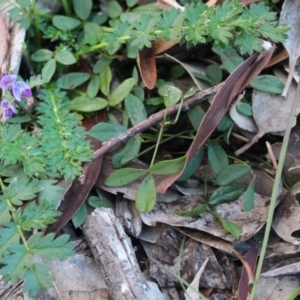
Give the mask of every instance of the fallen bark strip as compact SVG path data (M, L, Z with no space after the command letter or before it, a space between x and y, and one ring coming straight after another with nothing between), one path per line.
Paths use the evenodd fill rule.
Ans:
M163 299L162 293L158 290L157 285L147 281L139 268L131 242L118 219L114 215L112 209L102 208L94 211L88 218L83 228L84 233L95 258L99 265L101 271L105 278L111 299L118 300L124 299L129 300L142 299L144 300Z
M103 143L102 147L94 152L94 159L95 159L105 154L114 147L135 135L146 130L151 127L163 120L166 110L167 110L166 116L170 116L176 114L180 108L180 104L177 104L151 115L148 119L136 125L129 129L125 132L121 134L107 142ZM220 83L220 84L199 92L196 95L186 99L182 105L182 111L187 111L192 107L207 99L209 97L215 94L220 90L224 83Z

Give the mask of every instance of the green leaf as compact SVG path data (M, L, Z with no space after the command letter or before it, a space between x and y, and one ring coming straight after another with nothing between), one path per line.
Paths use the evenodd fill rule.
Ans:
M111 187L115 187L124 186L144 176L148 173L148 170L141 169L125 168L123 169L117 170L110 174L106 179L104 183L107 186Z
M239 35L235 40L234 44L240 49L240 53L243 54L247 53L251 55L252 54L254 50L260 52L261 52L261 50L262 40L257 37L252 33L242 30L242 31Z
M254 200L255 184L256 176L254 175L252 180L247 189L245 195L244 203L244 207L245 211L249 211L253 209L254 207Z
M251 81L250 86L258 90L271 93L277 94L281 94L284 88L284 84L280 79L275 76L271 75L261 75L256 77Z
M225 115L220 122L217 127L217 130L223 132L224 132L230 129L234 123L233 121L228 114L225 114Z
M41 233L36 233L30 237L27 242L28 246L31 250L32 254L38 255L45 259L49 260L53 258L56 258L60 260L64 260L70 256L74 255L74 251L72 250L73 246L74 246L72 242L68 242L70 237L66 234L64 234L55 239L55 233L51 233L41 238Z
M75 228L75 229L79 227L86 221L87 217L87 207L85 203L83 203L83 204L79 209L73 216L72 218L72 222Z
M92 127L88 134L94 138L102 142L104 142L108 141L122 133L126 131L127 129L126 127L118 125L115 125L107 123L98 123L98 124Z
M236 180L241 178L248 173L251 169L248 165L242 164L233 164L235 165L230 165L224 168L218 175L216 179L216 183L221 186L227 185Z
M204 149L202 146L200 149L199 148L193 157L192 157L190 161L188 161L183 171L177 181L184 181L191 177L198 169L202 161L204 153Z
M176 211L175 214L179 216L186 217L199 217L199 215L207 209L208 205L206 204L202 204L189 211Z
M200 106L196 106L188 110L187 114L190 121L191 122L194 129L195 130L197 131L204 116L205 116L205 112Z
M118 2L119 1L109 1L108 4L107 9L107 13L109 17L113 19L114 18L116 18L120 16L122 12L122 8Z
M1 275L5 275L6 279L10 279L13 286L17 284L19 280L30 263L30 258L32 259L27 252L27 251L24 245L16 245L9 247L9 249L8 249L11 254L3 258L0 262L1 264L5 266L0 269L0 273Z
M48 61L44 66L41 73L43 81L47 82L45 83L50 82L50 81L55 72L56 68L56 60L53 58L49 60Z
M100 89L102 93L107 97L110 91L110 85L112 78L112 73L110 68L107 64L107 66L104 66L100 74L99 75L100 85Z
M44 292L53 285L52 284L52 283L55 279L55 277L50 274L51 268L43 264L39 263L31 263L26 269L24 273L21 277L24 281L23 291L24 293L28 292L30 296L34 298L38 296L38 292Z
M4 228L0 228L0 258L9 254L8 250L7 250L10 246L17 245L20 243L20 236L18 230L18 229L15 223L9 222L10 223L6 223Z
M87 199L89 205L95 208L102 208L100 207L109 208L113 208L111 204L107 201L104 199L100 198L96 196L92 196L88 198L88 201Z
M115 168L120 168L122 167L137 157L140 150L141 144L141 140L139 136L134 136L133 138L129 139L124 148L119 152L113 156L112 163Z
M208 66L205 71L206 75L215 85L221 82L222 80L222 71L219 65L217 64L213 64L209 66Z
M182 91L178 88L174 86L168 84L164 84L160 86L158 90L159 95L163 96L164 98L164 103L166 107L167 107L171 106L175 104L181 99L182 95Z
M128 7L132 7L137 4L138 0L126 0L126 4Z
M88 44L92 46L93 46L99 43L101 39L102 34L102 30L100 26L97 24L89 22L86 22L84 25L84 41Z
M75 13L81 20L87 20L92 10L93 2L92 0L83 0L85 1L79 0L72 0Z
M63 193L64 189L60 186L55 184L58 182L55 180L39 180L39 185L41 186L41 190L38 195L38 198L40 202L44 201L45 200L53 202L56 206L59 202L59 201L63 199Z
M59 15L55 15L52 20L54 26L59 29L63 31L70 31L74 29L79 26L81 22L77 19L65 16Z
M247 103L243 102L240 102L236 107L239 112L247 116L251 116L253 115L252 111L252 107Z
M49 60L53 57L53 52L47 49L40 49L31 55L31 59L36 62L45 62Z
M28 205L26 207L20 217L21 218L15 217L15 222L23 229L21 230L29 231L32 229L45 229L47 225L54 223L56 219L61 213L55 210L55 206L49 201L43 201L38 205L34 202L32 202ZM16 215L19 215L18 210Z
M90 74L86 73L81 73L73 72L75 73L70 73L62 75L57 81L56 83L59 88L65 89L70 90L68 89L73 89L77 87L86 81L90 78Z
M0 196L0 216L1 224L2 224L9 221L11 217L9 208L8 204L6 200L3 196ZM1 232L0 235L1 237ZM1 254L0 256L1 258Z
M184 157L177 158L177 159L161 161L153 165L150 169L150 173L154 175L169 175L177 173L182 170L185 164L186 158L186 156L182 156Z
M92 76L87 88L87 94L90 99L91 99L95 98L99 91L100 84L99 77L96 75L94 75Z
M242 230L240 226L224 218L218 213L215 211L211 211L211 213L217 217L221 222L225 230L226 230L233 235L235 239L239 239L240 235Z
M209 200L209 204L214 205L224 202L232 201L237 199L243 194L244 190L242 186L236 185L232 184L234 185L223 186L225 187L220 187L214 191Z
M106 107L108 104L107 100L104 99L99 97L92 99L91 99L88 97L83 96L79 96L70 101L71 107L73 110L85 112L92 112L100 110Z
M73 54L71 52L67 51L61 51L57 53L56 52L55 58L58 62L64 65L71 65L76 63L77 61Z
M156 191L155 182L153 176L149 173L144 179L140 186L139 186L136 197L136 208L141 212L145 212L143 213L149 212L152 210L156 202Z
M231 73L244 61L243 59L238 53L235 49L229 46L224 47L226 48L218 48L214 47L213 50L215 52L220 56L222 62L222 66L221 67L226 69L229 73Z
M4 197L5 197L11 201L14 205L22 205L22 201L20 200L29 200L35 197L38 192L41 191L42 187L39 184L38 180L36 179L31 180L29 176L24 175L20 177L17 176L12 179L10 183L4 191Z
M228 166L228 160L226 152L223 149L219 144L215 143L209 143L208 146L208 159L210 164L212 168L217 174L221 172L221 170Z
M143 102L136 97L131 94L129 94L125 97L125 101L124 102L126 110L129 116L131 122L133 126L138 124L142 122L147 119L147 113L144 105Z
M109 105L111 106L115 106L119 104L130 92L135 85L136 83L136 79L134 78L128 78L121 83L109 96Z
M98 74L102 72L105 67L110 65L112 61L112 59L107 58L103 56L96 62L96 63L93 68L93 72L94 74Z

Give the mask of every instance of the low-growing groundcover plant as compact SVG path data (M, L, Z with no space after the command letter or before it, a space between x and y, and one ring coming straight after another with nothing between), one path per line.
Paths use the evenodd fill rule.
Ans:
M222 6L208 7L201 2L186 4L185 8L176 6L164 11L159 10L154 4L139 6L136 0L128 0L121 4L117 1L99 2L74 0L70 1L62 0L62 10L54 16L46 9L37 9L36 0L16 0L9 16L27 29L27 40L24 56L32 65L37 75L25 82L15 74L2 74L0 85L2 91L0 137L0 218L1 222L0 239L1 274L14 285L20 280L24 280L24 291L34 296L50 287L53 278L49 273L49 269L35 259L37 256L46 260L53 257L64 259L73 254L72 245L65 234L57 238L52 233L44 235L45 228L54 222L59 213L55 210L63 196L57 182L60 178L73 179L81 174L82 164L93 158L92 148L81 125L81 119L102 109L119 110L123 118L121 125L112 113L108 113L109 122L95 125L88 134L103 142L107 141L149 117L152 111L174 105L197 91L193 89L184 94L169 81L160 78L157 82L157 97L146 98L146 89L139 84L140 79L132 60L130 71L121 76L115 67L119 60L135 59L143 48L152 46L152 42L158 39L178 41L189 48L205 42L218 54L224 50L234 52L243 61L242 55L248 55L261 50L264 38L276 42L283 42L287 31L286 27L278 24L275 14L263 3L253 4L247 7L235 0L225 2ZM153 134L141 134L128 140L124 148L113 152L113 166L128 175L126 181L114 182L114 172L106 183L114 186L127 183L145 175L141 188L146 187L149 197L140 196L137 206L141 211L150 211L155 203L155 186L153 175L169 175L183 168L185 157L179 157L173 160L155 163L158 145L174 138L164 130L174 123L165 118L160 129L153 127ZM208 143L208 158L219 177L220 188L209 198L208 203L196 210L197 214L212 205L236 199L243 191L239 186L230 184L237 178L224 182L226 172L213 164L215 154L224 167L232 168L223 149L214 143ZM121 169L129 162L143 153L142 143L153 145L146 150L155 149L148 170L135 170ZM187 131L178 133L175 137L192 139L199 122L194 120L192 112L188 115L194 127ZM221 134L218 141L229 135L233 123L225 120L219 128ZM227 230L238 238L239 228L217 215ZM200 78L213 85L223 77L219 67L217 73L221 74L217 80L208 69L206 78ZM203 154L201 150L195 158L194 165L200 165ZM242 164L239 169L240 175L250 171L250 167ZM88 64L90 72L81 72L81 64ZM114 88L114 77L120 78L121 82ZM32 89L36 86L42 86L38 93ZM186 179L194 172L193 167ZM177 214L188 215L185 211Z

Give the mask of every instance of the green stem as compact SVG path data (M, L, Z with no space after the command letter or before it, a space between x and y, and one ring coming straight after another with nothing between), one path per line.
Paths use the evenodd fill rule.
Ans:
M28 246L27 241L25 237L21 227L18 224L17 226L17 230L20 235L22 241L27 251L31 250L30 249ZM7 205L10 209L11 207L10 211L14 221L16 221L16 215L14 210L14 207L10 199L6 198ZM4 192L5 188L5 186L3 182L1 176L0 178L0 186L3 192Z
M160 141L160 145L169 141L175 138L181 138L181 134L185 134L189 132L190 132L190 130L186 130L188 131L185 131L179 134L173 135L165 134L162 136L166 137L164 136L168 137L164 139L165 140ZM152 145L154 146L151 146L146 149L145 150L140 152L137 157L139 157L150 151L156 147L156 145ZM153 140L150 140L151 143L154 139L151 139ZM192 139L191 136L190 139ZM143 138L143 135L142 136ZM155 139L156 141L156 138Z
M296 107L298 102L300 91L300 81L297 87L296 96L295 94L293 105L290 112L289 121L288 125L286 129L280 154L279 160L272 192L271 199L266 226L264 237L261 250L259 259L256 271L254 283L253 288L249 300L253 300L254 298L261 272L266 252L267 245L271 229L272 222L277 199L278 195L279 187L281 183L281 177L285 160L290 135L294 120Z
M163 135L164 127L164 119L163 122L160 124L161 126L158 137L155 147L155 148L152 158L149 168L150 169L153 165L154 164L158 149L158 148L160 144L161 139Z
M62 2L66 15L70 17L72 14L72 13L68 0L62 0Z
M34 16L34 20L36 35L36 44L38 49L42 48L41 47L41 36L39 28L39 16L36 3L36 0L32 0L32 7Z

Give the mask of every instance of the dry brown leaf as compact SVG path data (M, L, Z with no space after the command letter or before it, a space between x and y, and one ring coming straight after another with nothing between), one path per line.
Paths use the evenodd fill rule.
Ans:
M238 300L247 300L249 295L251 294L252 287L249 284L249 279L248 274L245 268L246 267L243 267L238 290ZM256 267L256 263L258 255L258 248L254 245L252 245L246 255L245 259L250 267L252 272L253 275Z
M299 219L300 211L300 205L295 195L300 193L300 182L294 185L290 192L283 200L279 205L275 213L273 221L272 226L276 233L284 240L295 245L300 245L300 239L292 236L293 232L300 230L300 217Z
M259 282L258 280L258 285L255 299L260 300L264 299L273 300L279 300L288 299L289 297L296 288L298 288L299 284L299 278L296 276L279 276L281 277L271 278L260 277Z
M161 53L166 51L174 46L179 43L181 38L176 41L171 41L173 40L166 41L160 38L152 42L152 47L154 55L156 55L161 54Z
M281 62L287 58L289 57L289 55L287 51L285 50L283 50L281 51L277 54L272 57L266 67L269 67L275 65L280 62Z
M199 298L199 294L197 293L199 285L199 282L203 272L209 260L209 258L207 257L199 269L194 278L192 282L191 282L184 295L186 300L198 300Z
M287 34L288 36L284 43L285 48L289 54L289 74L282 96L286 96L290 87L292 81L295 68L297 61L300 56L300 30L299 32L300 24L300 0L285 0L284 4L283 4L281 13L280 18L280 24L286 24L290 29Z
M291 263L286 264L286 265L274 268L261 274L262 277L275 277L285 275L299 274L300 272L300 263L298 260L297 262Z
M155 59L153 50L154 49L146 47L139 51L139 53L137 59L137 64L143 81L145 85L148 89L153 89L155 86L157 78L157 72Z
M203 203L204 199L201 200L201 196L197 195L185 196L174 202L170 203L158 202L151 213L145 214L141 214L143 222L150 226L154 226L158 221L173 226L195 229L209 233L228 241L235 241L234 237L224 229L219 220L209 213L204 211L198 218L177 216L175 213L177 211L190 210ZM242 231L239 241L244 241L252 237L264 225L267 218L269 203L269 197L267 197L255 194L254 205L254 209L249 212L244 212L244 194L238 200L227 203L223 203L217 206L216 207L216 211L228 220L241 226Z

